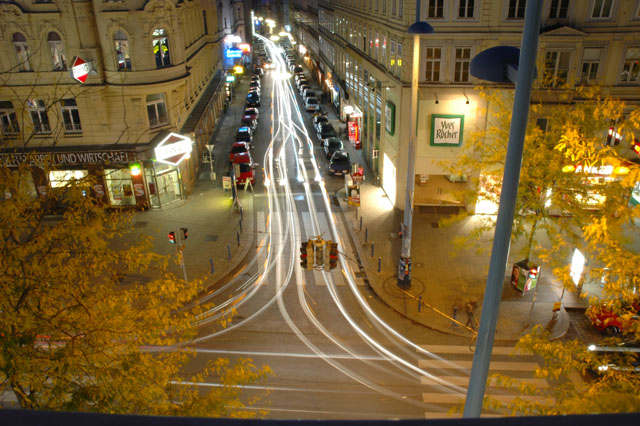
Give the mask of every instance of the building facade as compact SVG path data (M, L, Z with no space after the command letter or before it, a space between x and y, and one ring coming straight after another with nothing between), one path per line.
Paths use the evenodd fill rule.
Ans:
M404 206L410 127L411 84L413 60L413 35L408 34L407 29L416 19L416 2L412 0L290 0L290 14L294 33L324 91L342 119L347 121L350 140L361 146L363 158L375 173L393 204L401 210ZM470 61L480 52L491 47L504 45L520 47L526 0L423 0L419 16L434 28L434 33L420 36L420 56L414 205L445 205L458 203L449 194L465 184L465 176L450 176L443 165L459 155L464 144L464 134L487 125L482 112L486 106L474 91L478 86L510 88L474 78L469 71ZM540 31L538 61L542 69L535 84L533 97L538 101L554 90L565 90L581 84L597 85L604 95L611 95L636 106L640 104L640 0L545 0ZM542 82L542 75L554 77L554 83Z
M145 208L160 207L186 196L195 184L198 167L209 143L224 106L224 73L221 68L223 31L218 26L218 13L215 2L203 0L113 0L109 1L35 0L17 0L0 2L0 116L1 122L0 161L12 167L25 162L33 166L31 187L34 196L42 196L65 185L70 180L92 175L94 182L90 190L107 205Z

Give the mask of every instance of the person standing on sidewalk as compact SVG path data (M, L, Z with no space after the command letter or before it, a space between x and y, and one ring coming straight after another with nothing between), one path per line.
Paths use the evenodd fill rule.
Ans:
M477 301L468 301L465 307L467 315L467 319L466 326L471 327L469 328L475 329L476 327L475 312L476 307L477 309Z

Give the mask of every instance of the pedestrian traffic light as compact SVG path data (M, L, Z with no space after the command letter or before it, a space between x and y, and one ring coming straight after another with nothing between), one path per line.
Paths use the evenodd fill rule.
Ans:
M171 244L175 244L176 242L175 232L174 231L170 231L168 235L169 241Z
M188 237L188 229L186 228L181 228L183 239L184 240L186 240Z
M608 129L606 142L605 144L606 146L611 145L612 145L613 136L615 132L615 128L613 127L609 127Z
M307 269L308 267L308 252L307 248L308 242L303 242L301 243L300 252L300 266L303 268Z
M338 255L338 244L334 242L330 242L329 249L329 268L331 269L335 269L337 265Z
M634 152L639 155L640 155L640 141L634 138L631 143L631 147Z
M614 137L614 144L612 145L616 146L620 144L621 138L622 135L619 132L615 132Z

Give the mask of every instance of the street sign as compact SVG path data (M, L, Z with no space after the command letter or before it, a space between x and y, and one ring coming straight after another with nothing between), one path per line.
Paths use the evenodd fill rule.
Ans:
M231 178L230 176L223 176L223 188L224 190L228 190L232 189L232 185Z
M351 174L354 183L358 183L358 184L363 182L363 178L364 178L363 174L359 173L352 173L352 176Z
M185 159L189 158L193 148L192 147L193 142L189 137L171 132L156 146L154 150L156 159L159 162L171 165L176 166Z
M90 64L81 58L77 56L75 56L72 61L70 72L72 78L84 84L90 71Z

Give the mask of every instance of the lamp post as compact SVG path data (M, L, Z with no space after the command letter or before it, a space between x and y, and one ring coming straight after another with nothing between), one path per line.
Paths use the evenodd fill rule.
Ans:
M492 350L505 271L509 248L522 160L524 140L528 116L532 85L535 74L535 67L542 3L538 1L530 1L526 3L524 30L518 62L513 111L503 177L499 206L482 311L464 410L464 417L480 417ZM480 53L471 64L471 72L474 76L502 82L514 80L514 68L511 62L515 56L503 47L497 47ZM497 67L500 63L504 64L503 68Z
M420 0L416 0L416 20L408 29L408 33L414 35L413 63L412 70L410 134L408 145L408 154L407 177L405 192L405 205L402 229L402 245L401 254L398 265L398 271L397 278L399 287L408 288L411 286L411 240L413 208L413 199L415 175L415 142L417 131L418 87L420 56L420 34L429 34L434 32L433 27L426 22L420 20Z

